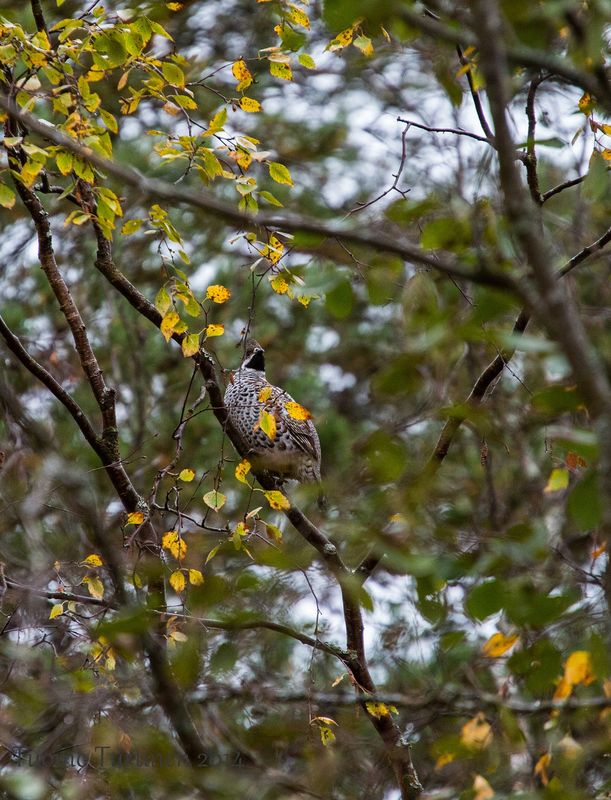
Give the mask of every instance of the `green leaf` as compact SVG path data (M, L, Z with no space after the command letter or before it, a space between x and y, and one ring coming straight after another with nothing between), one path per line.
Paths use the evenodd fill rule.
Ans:
M337 319L346 319L350 314L353 307L354 297L352 287L348 280L342 280L332 289L326 293L325 300L325 305L328 312Z
M203 499L206 505L213 509L214 511L218 511L222 508L226 501L226 496L216 490L212 490L204 495Z
M481 621L503 609L504 595L504 588L502 583L498 579L493 579L480 584L469 592L465 605L466 611L474 618Z
M184 73L180 67L173 63L165 62L161 66L163 75L167 82L175 86L182 87L185 85L185 77Z
M0 205L8 209L12 208L15 204L16 197L14 191L9 187L3 183L0 182Z
M567 506L569 514L578 528L583 532L591 530L599 524L602 516L602 500L599 487L597 474L593 471L589 471L574 488L569 495Z
M278 183L293 186L293 181L287 167L277 162L271 162L269 165L269 173L271 178Z
M265 200L272 205L279 207L283 207L283 205L273 194L266 190L262 190L264 191L259 192L259 197Z
M309 54L303 53L298 56L298 62L303 66L308 69L316 69L316 64L313 58Z

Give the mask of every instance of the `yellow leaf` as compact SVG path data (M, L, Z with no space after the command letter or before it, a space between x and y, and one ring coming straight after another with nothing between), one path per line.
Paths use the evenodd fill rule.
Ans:
M505 635L501 633L496 633L487 640L482 649L483 654L490 658L497 658L501 656L514 646L519 639L519 634Z
M93 567L99 567L103 565L103 560L99 555L95 554L91 554L83 560L82 564Z
M332 51L334 51L345 48L347 46L352 42L354 34L354 26L352 26L344 30L337 35L330 43L327 48Z
M549 782L549 776L547 770L551 762L551 753L544 753L538 760L534 768L534 774L539 777L543 786L547 786Z
M483 749L489 746L492 740L491 726L486 720L483 712L479 712L469 721L462 726L461 731L461 743L472 749Z
M195 333L193 334L189 334L182 339L181 347L183 355L186 358L191 357L199 352L199 335Z
M275 265L280 259L284 251L284 244L273 235L270 238L269 244L266 255L270 262Z
M116 666L116 660L112 649L108 649L104 666L107 671L114 671Z
M52 608L49 615L49 619L53 619L63 614L64 609L62 604L55 604Z
M270 72L272 76L288 81L292 80L292 72L290 64L284 62L270 61Z
M172 530L164 533L162 537L162 548L169 550L173 545L179 539L179 535L176 530Z
M444 753L438 757L435 764L435 769L438 770L442 769L446 765L454 761L455 757L455 753Z
M267 402L270 398L272 394L272 386L267 386L260 390L258 396L258 400L261 404Z
M595 680L596 676L593 669L591 658L591 654L587 651L574 651L569 656L565 664L564 679L572 685L582 684L587 686Z
M319 729L320 733L321 743L326 747L332 744L336 740L336 736L330 727L323 725L321 725Z
M379 719L386 716L390 716L390 711L387 705L383 703L377 702L366 702L366 708L369 714Z
M166 341L169 341L173 333L176 326L180 321L179 315L176 311L172 310L167 312L162 321L160 327L160 329Z
M268 166L270 176L275 182L292 186L293 182L291 175L287 167L278 162L270 162Z
M187 552L187 543L181 539L178 532L174 530L175 531L169 531L164 534L162 538L162 547L165 549L170 551L173 556L179 560L182 560L185 556Z
M144 520L144 512L132 512L127 515L127 524L141 524Z
M242 91L251 85L253 78L244 60L239 60L232 65L232 72L235 78L238 82L237 91Z
M181 570L177 570L172 573L169 579L170 584L174 591L178 593L184 591L186 584L185 577Z
M259 421L255 429L258 427L267 435L269 439L273 441L276 436L277 423L275 417L264 409L260 411Z
M236 466L235 471L235 477L241 482L249 486L246 476L251 469L251 465L248 460L244 459Z
M210 135L219 132L223 127L226 121L227 117L227 108L223 108L216 113L209 123L208 129L204 133L203 135Z
M611 161L611 149L607 148L606 148L601 151L600 150L603 159L607 161Z
M179 479L184 482L190 482L194 479L195 475L195 471L189 468L184 468L179 474Z
M194 569L189 569L188 573L189 575L189 580L190 584L195 585L202 585L204 582L204 577L200 570Z
M220 324L211 324L206 327L205 332L206 337L212 337L219 336L224 334L224 325Z
M290 417L297 420L307 420L312 418L311 413L304 407L296 402L292 401L285 403L284 407Z
M276 293L281 294L285 294L289 289L289 284L282 275L278 275L271 279L270 283L272 288Z
M287 497L286 497L278 490L265 491L265 496L268 501L271 508L278 510L286 510L290 508L290 503Z
M214 302L214 303L221 304L225 303L231 296L231 291L222 285L210 285L206 291L206 297Z
M601 544L592 551L591 556L592 559L595 560L601 556L602 554L606 552L606 543L604 542Z
M296 25L309 29L310 27L310 21L307 15L304 11L293 4L289 3L289 12L287 17L290 22Z
M570 696L572 692L572 684L565 680L564 676L558 680L557 684L556 689L553 696L553 700L556 701L564 700Z
M565 468L554 468L552 471L544 490L545 493L550 493L563 490L568 487L569 477L569 471Z
M473 800L491 800L495 795L495 793L487 780L481 775L477 774L474 779L473 785L473 789L475 793Z
M87 577L89 578L84 578L82 582L86 584L89 592L91 596L97 599L103 599L104 591L104 586L101 580L97 577Z
M592 113L595 104L591 95L586 92L582 96L578 102L579 111L588 116Z
M240 100L239 104L241 109L249 113L257 113L261 111L261 104L257 100L243 96Z
M361 51L366 57L370 57L374 54L374 49L371 41L368 37L361 35L355 39L352 43L354 46L361 50Z

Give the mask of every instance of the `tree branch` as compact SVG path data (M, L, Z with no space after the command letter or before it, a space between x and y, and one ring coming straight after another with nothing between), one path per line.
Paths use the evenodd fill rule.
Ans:
M540 50L521 45L506 48L506 60L512 65L532 68L548 72L559 77L597 97L611 114L611 91L606 80L599 70L588 72L578 69L565 59ZM429 35L433 38L464 48L481 44L481 39L463 26L450 26L402 5L397 13L407 24ZM472 20L475 28L477 21L477 14L473 14ZM498 35L502 36L503 32L499 30Z
M310 233L398 255L407 261L423 264L458 279L467 280L520 294L514 282L509 276L499 273L493 273L481 268L477 270L465 269L456 261L430 255L401 235L391 236L379 231L370 232L356 229L346 229L313 219L289 216L283 217L261 214L250 215L201 191L193 190L148 177L133 168L110 161L31 114L18 110L6 96L0 94L0 106L27 128L84 159L105 173L112 176L125 185L132 186L145 196L177 204L185 204L202 210L239 228L257 226L269 229Z

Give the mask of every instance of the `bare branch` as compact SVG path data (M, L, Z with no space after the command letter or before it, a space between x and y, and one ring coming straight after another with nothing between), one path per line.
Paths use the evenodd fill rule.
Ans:
M433 127L425 125L424 124L398 117L397 120L405 123L411 126L424 130L428 132L458 135L468 137L487 144L490 144L489 140L483 136L458 128L445 128Z

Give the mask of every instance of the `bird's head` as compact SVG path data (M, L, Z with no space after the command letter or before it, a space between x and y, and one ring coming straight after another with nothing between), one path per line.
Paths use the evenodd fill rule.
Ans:
M241 367L255 370L263 372L265 371L265 367L264 350L260 344L254 339L248 339L245 345L244 358Z

